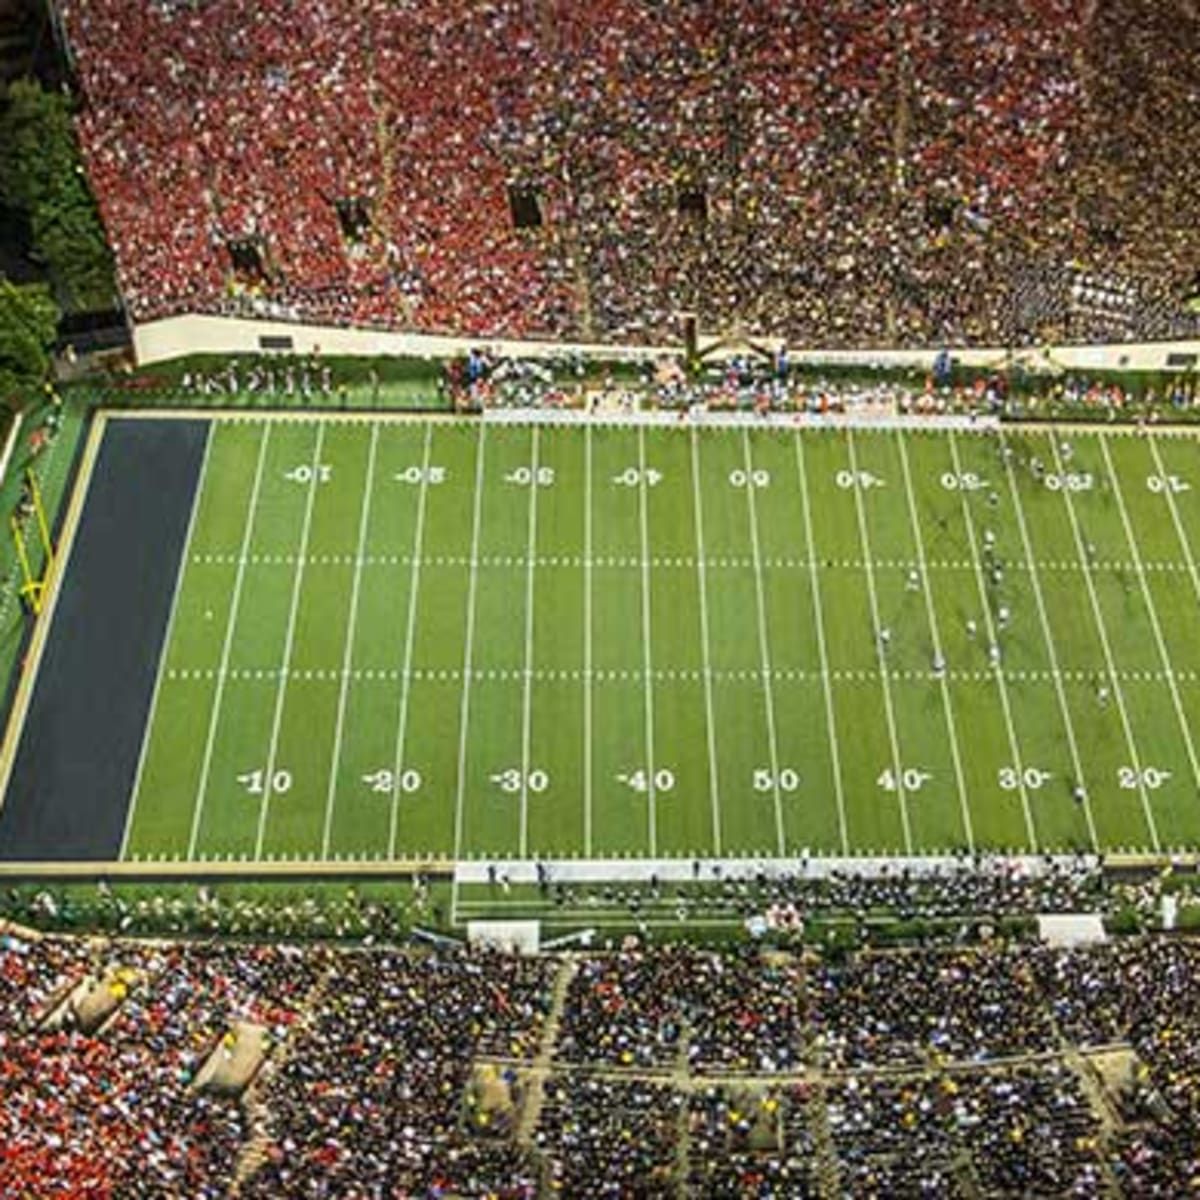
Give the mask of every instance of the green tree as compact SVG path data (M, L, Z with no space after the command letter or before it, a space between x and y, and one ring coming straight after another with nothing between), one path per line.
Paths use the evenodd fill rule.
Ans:
M81 165L67 97L44 90L33 80L17 80L10 84L0 99L0 202L27 215L32 232L34 257L48 268L64 306L73 312L109 308L114 300L113 263L102 226Z
M48 373L60 312L47 286L42 284L18 286L0 276L0 402L12 400L40 384Z

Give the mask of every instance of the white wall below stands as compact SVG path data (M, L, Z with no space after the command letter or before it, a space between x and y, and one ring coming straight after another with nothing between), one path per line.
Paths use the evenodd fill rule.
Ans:
M207 316L180 316L135 325L132 337L138 365L147 365L194 354L236 354L260 352L260 338L291 337L294 353L368 357L385 355L442 358L465 352L472 347L486 347L506 356L547 357L575 352L634 361L651 359L663 353L662 347L625 347L602 344L456 337L271 321Z
M665 353L682 353L681 344L651 347L590 343L455 337L199 315L166 318L134 326L133 337L136 360L142 366L194 354L239 354L260 352L260 337L291 337L294 353L357 356L395 355L440 358L463 352L473 346L486 348L500 354L542 358L573 352L629 361L652 359ZM1200 340L1182 342L1131 343L1107 346L1060 346L1017 351L1012 358L1032 371L1121 369L1164 370L1169 353L1200 354ZM931 367L939 349L921 350L880 349L866 350L827 350L790 348L788 357L794 362L854 365ZM948 347L956 362L983 367L1002 366L1008 357L1005 348L963 349ZM778 346L776 339L765 339L756 345ZM726 353L737 353L741 343L730 346ZM713 339L701 339L701 349Z

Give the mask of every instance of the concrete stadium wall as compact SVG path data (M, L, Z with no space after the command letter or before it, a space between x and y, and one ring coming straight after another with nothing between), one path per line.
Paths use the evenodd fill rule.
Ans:
M148 365L194 354L241 354L262 352L262 338L291 338L293 353L362 356L396 355L441 358L461 353L476 345L507 356L548 357L571 352L635 362L683 352L683 345L645 346L457 337L311 325L285 322L196 315L167 318L138 325L132 331L138 365ZM1200 340L1181 342L1161 342L1023 349L1011 357L1031 371L1082 370L1165 370L1169 354L1200 354ZM826 350L789 348L789 359L797 363L930 368L939 350ZM1009 355L1004 348L963 349L948 347L955 360L969 366L1000 367ZM715 339L700 339L701 350L714 345ZM763 339L758 345L778 346L778 339ZM716 353L737 354L736 344Z

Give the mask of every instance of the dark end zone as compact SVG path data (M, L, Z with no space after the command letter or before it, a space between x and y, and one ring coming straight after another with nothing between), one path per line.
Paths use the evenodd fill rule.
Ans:
M0 860L26 862L117 860L132 792L209 427L205 420L115 420L105 428L25 718L0 816Z

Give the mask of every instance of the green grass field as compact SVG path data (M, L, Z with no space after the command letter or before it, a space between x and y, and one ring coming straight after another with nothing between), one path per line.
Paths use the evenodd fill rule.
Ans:
M214 419L123 850L128 860L236 861L787 855L926 854L961 849L1163 851L1200 844L1200 771L1193 728L1200 716L1200 454L1191 436L1088 432L819 431L510 425L447 419Z

